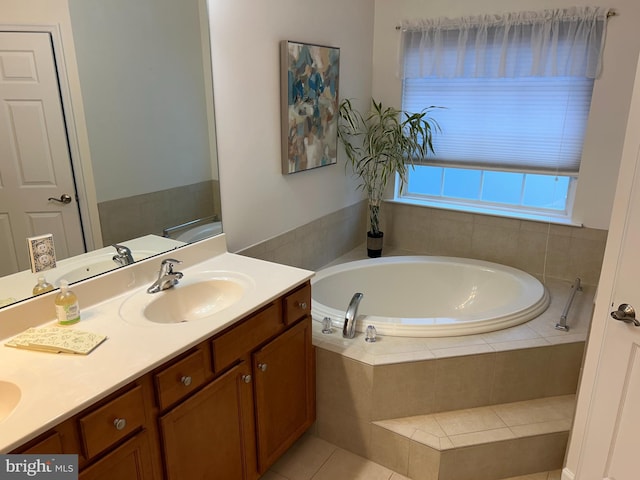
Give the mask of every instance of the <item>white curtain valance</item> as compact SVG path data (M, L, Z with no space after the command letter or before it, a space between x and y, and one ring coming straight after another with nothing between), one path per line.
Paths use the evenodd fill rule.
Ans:
M607 17L610 9L605 7L573 7L535 12L522 12L493 15L470 16L453 19L445 18L428 19L402 23L399 62L400 78L505 77L548 76L579 76L595 78L600 74L602 53L606 32Z

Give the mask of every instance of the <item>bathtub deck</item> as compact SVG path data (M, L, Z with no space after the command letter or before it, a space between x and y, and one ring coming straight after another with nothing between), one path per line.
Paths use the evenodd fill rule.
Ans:
M354 339L344 339L340 328L334 328L332 334L322 334L320 322L313 321L313 339L314 345L370 365L380 365L505 351L586 341L592 311L595 288L587 285L582 291L577 293L568 316L567 323L571 329L567 332L555 329L555 325L559 320L571 290L571 282L548 281L546 285L552 300L547 310L540 316L524 324L490 333L453 337L427 338L379 336L376 343L366 343L362 333L358 333Z

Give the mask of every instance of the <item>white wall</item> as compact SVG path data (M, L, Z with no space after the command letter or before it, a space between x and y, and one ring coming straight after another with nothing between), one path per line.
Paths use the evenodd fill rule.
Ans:
M636 62L640 48L640 37L637 33L637 26L640 21L640 3L636 0L620 0L616 2L599 2L598 5L613 7L619 14L609 20L604 56L604 69L600 78L596 80L593 93L591 110L581 166L579 186L576 195L573 220L591 228L608 229L632 90ZM400 33L394 28L402 20L445 16L452 17L485 13L498 13L510 11L536 10L593 4L590 0L460 0L454 2L447 0L396 0L392 2L385 0L375 0L374 56L373 63L373 95L379 100L401 105L401 85L396 75L397 43Z
M205 84L207 72L203 71L203 39L200 29L200 0L181 1L167 0L109 0L68 0L90 144L98 203L197 183L212 178Z
M226 233L230 251L235 251L270 238L355 203L362 198L350 177L345 175L344 155L339 156L338 164L291 175L281 174L279 44L283 39L340 47L340 98L355 97L364 99L363 107L367 105L371 90L371 69L373 38L373 3L369 0L326 0L322 2L302 2L294 0L253 1L249 0L210 0L214 90L224 229Z

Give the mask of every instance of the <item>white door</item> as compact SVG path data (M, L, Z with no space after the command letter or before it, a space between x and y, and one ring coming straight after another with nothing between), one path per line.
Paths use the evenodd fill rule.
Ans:
M50 34L37 32L0 32L0 276L29 268L26 237L52 232L58 259L79 254L85 251L64 119ZM71 199L67 204L50 199L62 198Z
M630 309L625 318L627 322L615 320L610 313L617 311L620 305L627 304L639 310L635 316L640 320L640 70L638 71L625 142L603 270L594 312L594 322L599 322L591 331L602 331L602 335L590 339L587 350L587 362L598 362L592 392L582 386L579 402L590 402L582 447L576 472L576 480L604 479L619 480L640 480L640 326L634 325Z

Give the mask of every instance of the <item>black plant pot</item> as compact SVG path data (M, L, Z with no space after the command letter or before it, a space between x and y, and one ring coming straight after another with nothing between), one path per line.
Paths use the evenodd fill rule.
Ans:
M372 258L376 258L380 257L382 253L383 243L383 232L373 233L370 230L367 234L367 250L368 256Z

